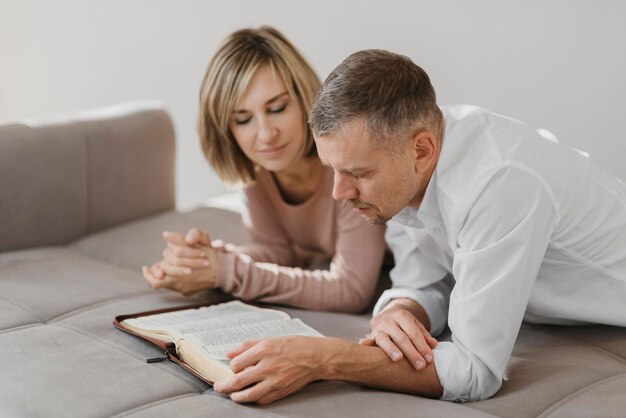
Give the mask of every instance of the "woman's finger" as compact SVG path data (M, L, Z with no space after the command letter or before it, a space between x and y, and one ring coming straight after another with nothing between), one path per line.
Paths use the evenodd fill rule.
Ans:
M169 249L164 250L163 255L164 258L169 264L180 267L199 268L207 268L210 264L209 260L205 258L193 258L177 256L172 253Z
M205 232L200 229L196 228L192 228L186 233L185 240L188 245L198 245L211 246L211 241L209 235Z
M143 276L144 278L152 288L156 288L158 284L158 280L154 277L147 266L143 266L142 269Z
M179 257L198 258L198 257L202 258L206 258L206 254L205 251L199 248L192 248L187 246L183 246L175 244L168 242L166 248L171 251L174 256Z
M191 269L187 267L180 267L172 265L167 262L161 262L160 267L166 275L171 276L183 276L188 275L192 273Z

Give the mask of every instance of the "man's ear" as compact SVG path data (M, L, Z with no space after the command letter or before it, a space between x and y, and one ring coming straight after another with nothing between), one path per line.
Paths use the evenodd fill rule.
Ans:
M421 130L412 137L410 141L411 150L414 156L416 172L427 172L433 168L438 158L438 143L435 134L428 130Z

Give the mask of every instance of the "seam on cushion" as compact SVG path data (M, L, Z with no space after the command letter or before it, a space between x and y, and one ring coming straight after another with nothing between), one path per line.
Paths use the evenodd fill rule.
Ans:
M183 399L190 397L202 395L197 393L193 393L191 394L187 394L179 395L163 399L148 403L114 415L110 416L110 418L120 418L128 416L137 412L144 411L153 407Z
M23 325L22 325L1 330L0 331L0 335L5 333L17 331L24 329L34 328L35 327L45 325L42 323L31 323Z
M568 403L575 398L596 387L609 382L625 377L626 373L620 373L620 374L605 378L584 387L564 398L558 401L551 406L536 418L546 418L556 411L561 407Z
M95 308L101 307L119 300L123 300L141 295L146 295L154 292L153 288L148 290L119 296L114 296L114 297L90 304L76 309L62 314L53 318L48 319L45 323L52 324L66 319L79 314L86 312ZM111 322L113 319L111 317Z
M37 313L33 311L28 307L19 304L14 301L0 295L0 299L17 308L31 315L43 323L45 323L45 319Z
M71 242L67 245L62 248L66 249L66 250L82 257L88 258L125 271L137 274L137 268L132 267L132 268L115 262L107 258L102 258L83 252L76 244L77 240ZM112 227L104 230L93 233L96 234L101 232L105 232L116 227ZM89 234L78 239L83 239L88 237L93 234Z
M561 337L565 338L571 341L575 341L579 343L582 343L591 348L597 351L599 351L622 363L626 365L626 358L609 350L598 345L577 337L569 335L561 335Z
M174 402L178 401L180 399L184 399L195 396L203 396L203 394L191 394L187 395L181 395L157 401L147 404L141 406L118 414L110 416L109 418L120 418L127 417L133 414L151 409L167 403ZM260 415L267 417L283 417L283 414L278 414L268 411L264 409L259 409ZM233 402L234 406L236 404Z
M55 326L88 338L96 342L111 348L117 351L145 364L145 358L139 355L135 352L123 346L115 344L109 341L92 334L86 332L78 328L64 324L60 324L56 323L49 326ZM194 387L192 382L201 382L198 378L193 377L192 375L185 371L186 376L182 376L178 373L174 373L170 370L166 368L158 368L162 371L184 383L197 393L201 393L204 389ZM187 376L191 379L186 379Z
M590 344L592 348L605 354L611 357L616 360L617 360L626 365L626 358L623 357L604 348L596 345Z

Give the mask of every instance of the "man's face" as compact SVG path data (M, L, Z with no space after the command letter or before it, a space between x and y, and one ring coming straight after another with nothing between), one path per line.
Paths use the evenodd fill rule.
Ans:
M414 153L409 138L398 146L407 148L393 154L389 151L372 145L364 120L355 120L346 124L336 133L315 138L318 154L323 164L333 168L334 174L333 198L347 203L370 224L382 225L407 205L418 205L425 189L425 182L416 169Z

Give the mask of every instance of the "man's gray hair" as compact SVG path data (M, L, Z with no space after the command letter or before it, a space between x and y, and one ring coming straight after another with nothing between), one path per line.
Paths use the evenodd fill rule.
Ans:
M442 116L436 102L436 94L428 76L425 71L411 61L408 57L383 50L364 50L352 54L334 69L324 82L316 96L309 118L309 123L314 134L319 137L337 133L345 124L358 119L364 120L368 131L374 144L384 148L395 148L396 138L421 129L429 129L436 133Z

